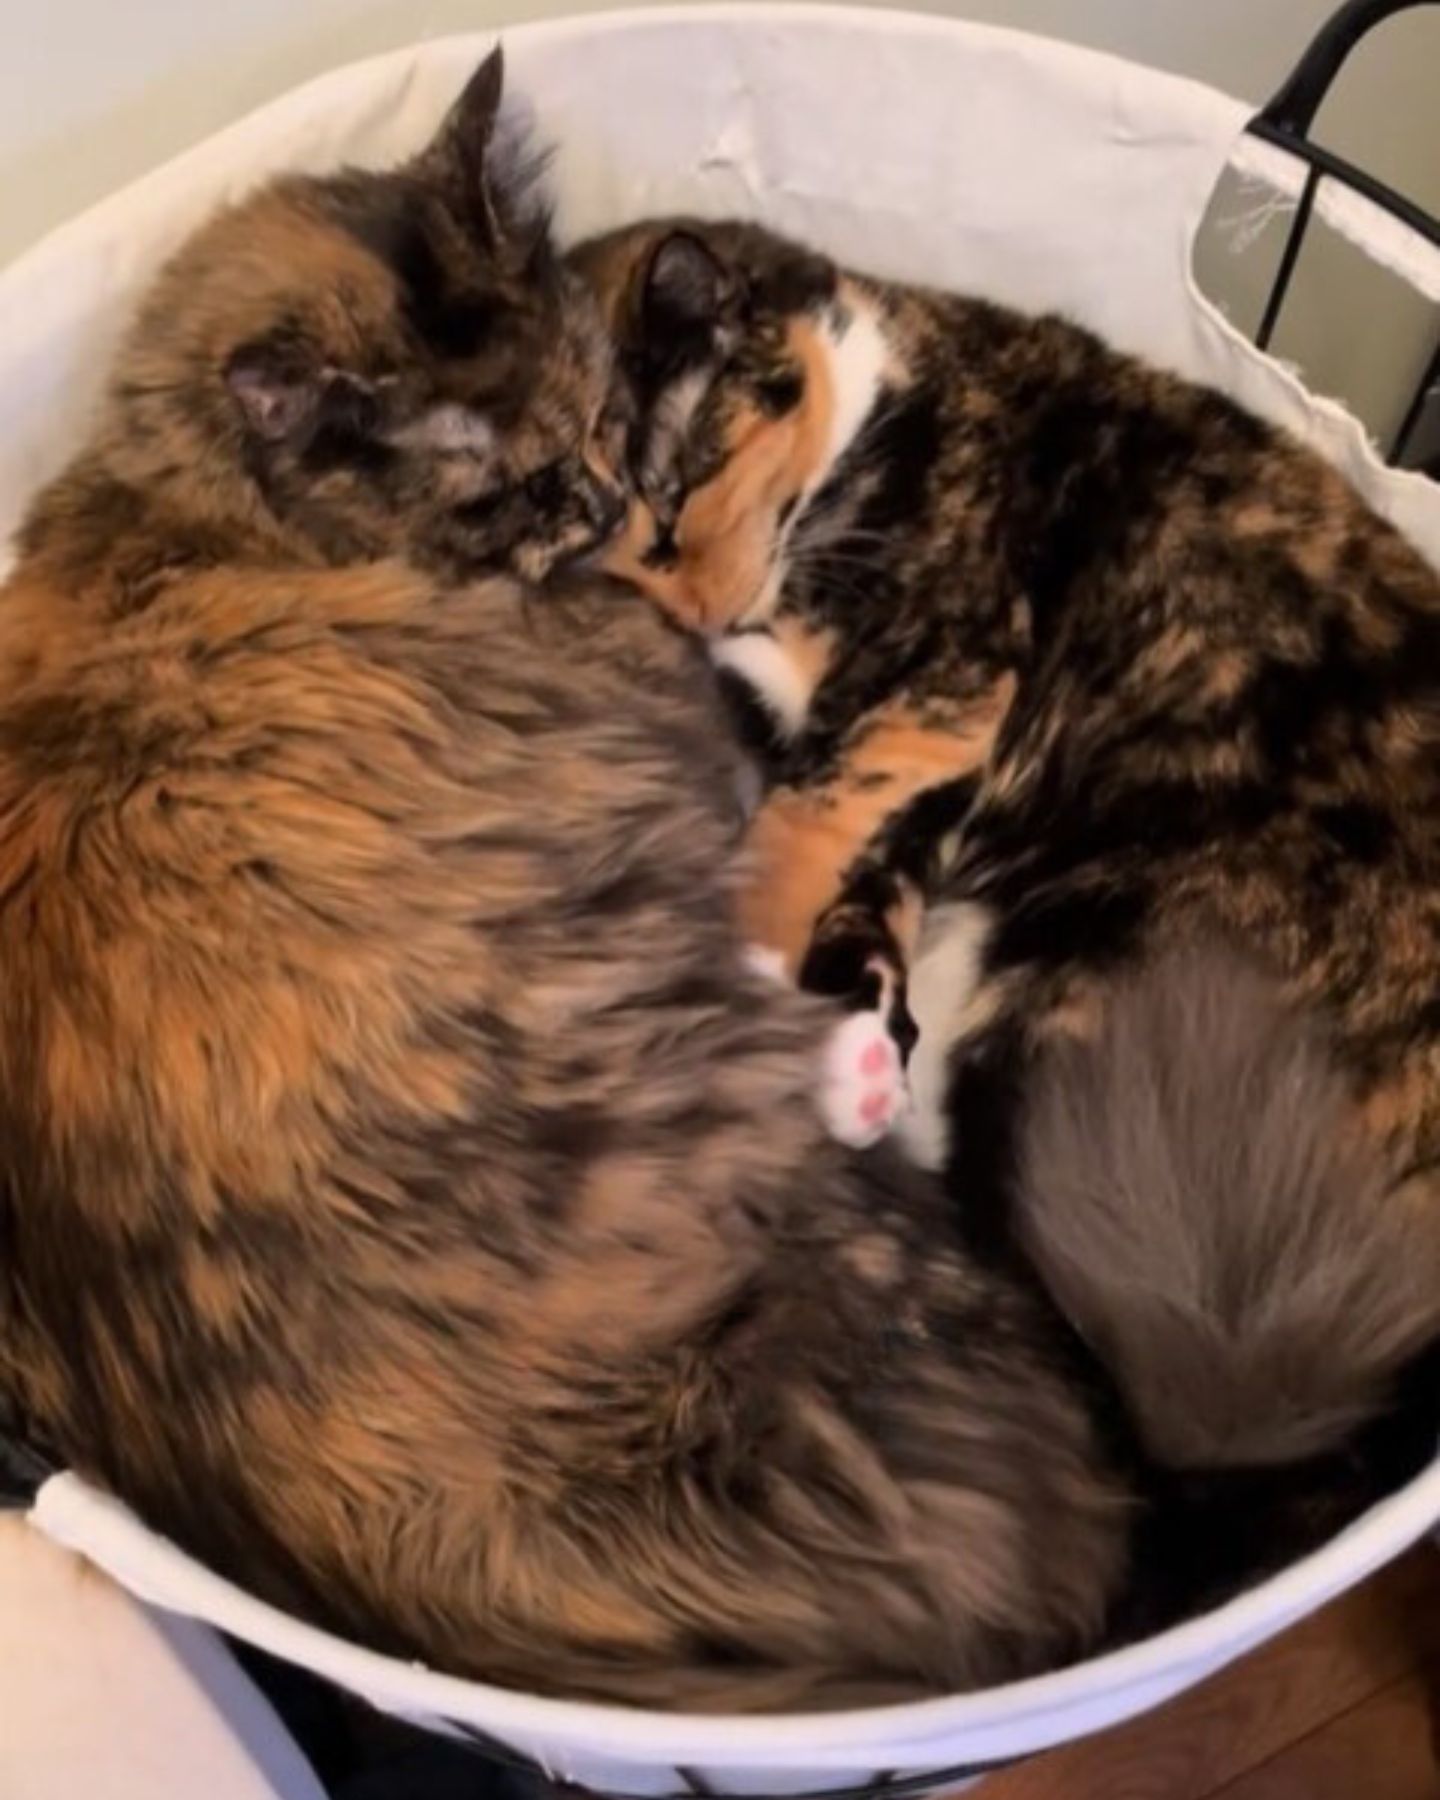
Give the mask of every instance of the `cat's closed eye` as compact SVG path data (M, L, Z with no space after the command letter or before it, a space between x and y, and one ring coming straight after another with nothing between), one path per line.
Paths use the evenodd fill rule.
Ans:
M636 424L636 410L633 402L625 392L619 391L610 396L600 408L593 422L589 436L605 463L617 473L625 471L630 463L633 447L632 440Z
M497 445L495 428L482 413L460 404L445 402L404 423L389 434L390 442L401 448L444 455L488 456Z
M686 487L683 476L678 468L672 466L648 473L642 478L641 488L644 499L668 533L672 529L682 508Z
M766 376L757 382L755 389L756 399L762 411L769 417L780 417L798 405L806 390L802 370L794 367Z

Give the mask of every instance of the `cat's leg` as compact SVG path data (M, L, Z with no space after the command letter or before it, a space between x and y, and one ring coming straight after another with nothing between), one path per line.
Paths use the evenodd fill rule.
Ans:
M830 1085L832 1129L850 1143L881 1135L907 1106L903 1067L917 1037L906 994L906 972L920 923L926 870L936 844L966 812L1009 693L971 697L964 708L884 709L865 720L823 781L777 789L760 809L750 839L752 879L741 903L748 938L776 952L803 987L839 1001L853 1016L836 1036ZM882 1105L876 1085L889 1089L890 1099Z
M798 974L802 988L831 997L847 1009L849 1015L835 1031L826 1058L826 1113L833 1133L847 1142L872 1142L885 1135L910 1108L905 1064L918 1036L907 1002L907 964L914 934L906 922L919 914L918 894L905 890L889 872L877 866L868 869L865 880L847 880L840 896L822 915Z
M916 1037L906 1001L905 964L920 911L917 894L879 859L872 861L855 841L855 818L832 788L782 790L764 804L752 830L752 850L763 854L751 885L741 899L746 934L777 970L807 989L835 1000L849 1014L837 1027L826 1050L820 1105L833 1137L861 1147L884 1136L909 1105L903 1064Z
M1014 690L1010 677L1003 677L989 688L952 701L903 701L876 708L851 730L817 774L782 783L770 791L752 823L746 846L751 875L741 895L741 917L747 939L779 952L791 974L799 975L823 917L838 906L889 923L889 938L900 943L913 924L909 888L924 885L919 873L934 838L954 821L957 794L968 804L969 788L985 764ZM877 945L887 941L876 925Z
M832 1028L822 1053L816 1091L816 1103L831 1137L853 1148L867 1148L885 1137L909 1106L901 1053L883 1014L873 1011L852 1011ZM784 959L775 951L754 944L746 949L745 960L752 972L768 980L790 986Z
M800 986L840 1001L871 1035L884 1030L902 1086L901 1102L890 1116L897 1121L911 1113L912 1056L925 1029L910 1005L911 974L926 915L924 900L937 854L961 827L974 798L978 779L965 775L919 795L890 821L843 878L840 891L818 920L799 973Z
M884 1022L903 1060L909 1058L918 1032L908 1005L908 971L918 935L922 909L920 890L886 862L882 850L866 853L843 878L840 892L818 919L797 975L801 988L830 997L852 1011L873 1013Z
M909 978L936 866L959 835L978 789L978 775L964 774L919 792L888 819L843 876L837 893L817 919L798 975L802 987L884 1015L903 1059L909 1060L919 1029L907 1003Z

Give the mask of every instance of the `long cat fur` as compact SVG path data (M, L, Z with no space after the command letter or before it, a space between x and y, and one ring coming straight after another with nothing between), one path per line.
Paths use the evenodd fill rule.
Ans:
M1369 1505L1418 1472L1434 1456L1440 1371L1440 1261L1423 1181L1407 1180L1353 1123L1352 1095L1322 1021L1234 943L1214 934L1173 948L1126 972L1094 1032L1049 1043L1038 1053L1023 1095L1012 1200L1017 1243L1073 1325L1123 1405L1120 1435L1132 1445L1131 1478L1143 1500L1132 1548L1132 1569L1112 1630L1127 1638L1170 1624L1322 1543Z
M1317 1018L1287 1001L1279 984L1233 947L1213 940L1160 954L1120 982L1093 1037L1052 1042L1041 1052L1026 1094L1016 1195L1020 1235L1057 1302L1120 1380L1151 1453L1177 1470L1305 1461L1347 1439L1383 1402L1395 1372L1425 1347L1440 1325L1440 1251L1417 1192L1398 1182L1376 1143L1347 1127L1349 1091Z

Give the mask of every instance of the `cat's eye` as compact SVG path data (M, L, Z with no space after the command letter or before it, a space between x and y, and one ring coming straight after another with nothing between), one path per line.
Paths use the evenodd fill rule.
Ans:
M643 471L639 484L643 498L658 522L663 533L668 533L673 527L681 510L686 490L681 472L673 466L664 469Z
M619 469L625 467L634 415L634 410L628 399L617 396L606 402L598 412L592 434L604 454L614 468Z
M778 417L792 410L800 401L804 392L804 377L799 369L790 369L765 377L756 386L756 398L763 411L772 417Z
M551 463L528 474L522 482L522 491L527 501L536 509L549 510L559 505L564 495L564 479L559 463Z
M355 377L337 370L329 379L325 388L322 409L323 422L328 428L360 436L370 435L378 429L380 421L380 404L372 387Z

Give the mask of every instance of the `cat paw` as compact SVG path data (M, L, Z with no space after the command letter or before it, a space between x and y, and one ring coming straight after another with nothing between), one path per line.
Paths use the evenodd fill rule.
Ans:
M882 1015L869 1010L851 1014L833 1030L826 1046L819 1095L819 1107L829 1133L838 1141L852 1148L866 1148L880 1141L909 1107L909 1095L900 1053Z

